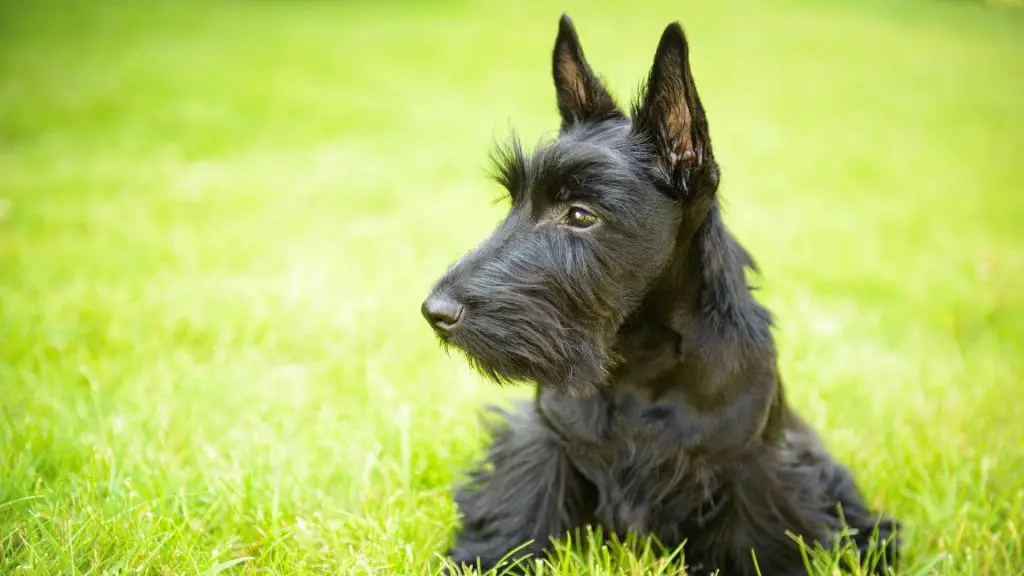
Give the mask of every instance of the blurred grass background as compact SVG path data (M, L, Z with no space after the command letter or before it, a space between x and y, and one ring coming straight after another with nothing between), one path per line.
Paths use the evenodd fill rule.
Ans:
M479 453L483 437L474 413L485 402L526 396L528 390L497 390L438 349L417 306L444 267L488 233L504 211L498 188L483 177L489 145L513 123L529 142L557 129L549 57L561 11L576 21L588 58L625 102L645 75L663 26L679 19L690 34L696 75L723 170L728 223L761 262L760 296L780 318L777 335L789 396L859 477L870 500L906 521L907 574L1020 574L1024 565L1024 289L1024 13L1018 8L950 1L605 2L540 3L256 1L110 2L0 2L0 574L253 573L421 574L433 571L456 523L448 489ZM592 557L563 561L557 574L612 571ZM614 570L636 573L654 567L634 563Z

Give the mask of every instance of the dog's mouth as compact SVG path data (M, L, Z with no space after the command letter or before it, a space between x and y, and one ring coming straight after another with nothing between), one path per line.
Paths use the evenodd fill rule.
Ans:
M468 318L463 318L454 330L435 330L439 343L447 353L454 349L460 352L474 369L489 380L501 386L512 386L533 384L575 395L589 395L600 388L607 379L608 352L602 343L565 329L542 330L536 323L518 323L512 320L489 322L478 315L470 314Z

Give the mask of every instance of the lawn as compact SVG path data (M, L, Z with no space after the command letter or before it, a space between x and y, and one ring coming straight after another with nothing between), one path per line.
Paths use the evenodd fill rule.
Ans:
M513 123L528 142L552 134L557 126L549 58L561 10L572 14L591 62L625 101L646 73L664 24L680 19L690 34L696 74L722 168L727 222L760 261L759 296L780 318L776 334L789 398L856 474L869 500L905 521L906 574L1005 575L1024 571L1024 10L975 2L656 2L482 3L385 1L374 7L345 2L45 2L0 4L0 574L227 573L425 574L436 570L458 520L448 490L483 449L477 409L529 395L527 388L498 389L440 350L418 310L432 281L494 226L506 207L485 172L489 146ZM557 560L547 573L655 573L658 564L623 551L598 549Z

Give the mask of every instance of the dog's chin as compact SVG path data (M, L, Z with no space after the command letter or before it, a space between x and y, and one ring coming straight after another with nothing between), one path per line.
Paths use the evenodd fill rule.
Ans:
M489 380L500 386L513 386L534 385L555 390L568 395L579 397L588 397L596 395L607 380L606 358L600 346L593 344L582 344L574 348L580 352L567 357L556 357L536 353L551 347L537 346L526 346L510 351L507 346L464 337L457 335L441 339L442 346L449 350L453 348L461 352L474 369Z

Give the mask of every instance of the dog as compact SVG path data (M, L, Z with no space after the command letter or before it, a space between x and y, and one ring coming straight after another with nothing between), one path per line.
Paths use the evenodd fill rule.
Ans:
M660 38L649 75L627 115L588 64L572 21L563 13L555 43L552 69L560 121L558 136L528 154L515 138L494 153L495 177L508 192L510 209L491 236L453 265L433 286L420 309L444 346L462 351L473 366L498 384L534 384L534 398L509 410L493 409L488 453L454 494L462 524L447 554L452 564L487 569L513 566L528 571L531 559L543 559L565 535L588 526L618 537L641 535L683 552L689 574L792 575L809 573L799 542L828 548L846 537L875 573L898 566L897 520L869 509L850 471L831 456L817 435L786 401L772 334L773 315L753 298L746 271L758 271L754 260L723 223L718 194L720 171L713 154L709 125L693 78L688 40L678 21L667 26Z

